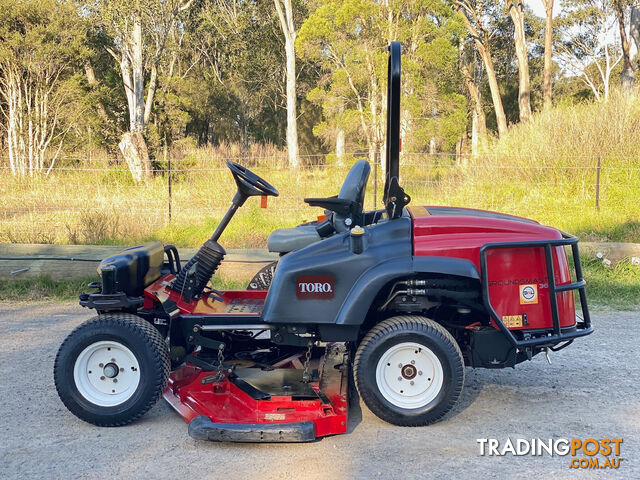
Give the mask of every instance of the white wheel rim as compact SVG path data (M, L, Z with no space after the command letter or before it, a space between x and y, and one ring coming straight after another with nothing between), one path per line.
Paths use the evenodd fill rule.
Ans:
M120 343L113 341L101 341L92 344L85 348L76 359L73 372L75 385L81 395L90 402L98 406L109 407L120 405L133 396L140 382L140 369L138 361L132 351Z
M442 389L444 376L442 365L437 356L427 347L417 343L405 342L393 346L384 353L378 362L376 369L376 379L377 385L384 398L395 406L406 409L414 409L422 407L434 400Z

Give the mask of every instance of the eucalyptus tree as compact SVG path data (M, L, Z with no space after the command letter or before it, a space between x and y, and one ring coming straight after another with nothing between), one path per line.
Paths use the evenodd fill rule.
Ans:
M287 109L287 145L289 161L289 166L296 169L299 165L298 152L297 111L296 72L296 54L295 50L296 30L296 25L294 19L294 8L292 0L273 0L285 41L286 69L286 87Z
M545 21L544 44L544 63L543 86L544 108L550 108L552 105L552 66L553 44L553 14L554 0L541 0L545 9Z
M301 27L297 42L298 51L302 58L318 62L325 73L320 85L309 92L308 98L323 106L324 118L313 130L328 143L333 142L339 147L340 132L344 132L353 147L364 146L373 164L384 146L385 128L387 55L384 48L392 41L397 40L403 44L403 85L401 133L404 139L404 150L419 151L429 148L429 144L436 144L442 149L451 148L463 133L466 126L466 108L464 96L459 93L461 80L457 68L457 42L463 28L459 18L446 2L413 2L409 1L381 2L370 0L326 0L320 2Z
M531 111L530 98L531 94L529 68L529 55L525 31L525 21L524 0L506 0L506 6L514 26L514 37L515 51L518 65L519 83L518 101L519 109L519 117L520 121L527 121L531 116Z
M11 172L15 175L32 175L39 172L50 173L63 147L65 139L71 130L77 127L84 112L76 74L81 67L83 58L87 55L86 36L86 24L79 18L72 2L52 0L25 0L20 2L0 0L0 110L4 120L0 125L4 130Z
M612 0L612 5L617 19L623 60L623 66L620 74L621 86L623 90L628 93L633 90L635 73L637 67L632 57L631 42L636 41L633 34L638 35L638 27L640 27L640 4L635 0ZM627 19L629 19L629 35L627 32ZM636 50L640 46L636 44Z
M611 77L614 69L622 60L624 56L619 44L619 36L616 31L616 20L611 0L565 0L563 4L563 14L559 19L559 26L561 30L561 38L558 50L557 60L566 72L579 77L589 88L597 100L607 100L611 90Z
M193 4L194 0L98 0L87 6L87 10L95 13L113 39L113 46L106 48L119 66L127 101L129 117L129 131L124 134L120 143L120 147L135 180L143 181L151 175L151 167L146 144L143 134L153 108L158 79L158 70L162 56L165 52L170 34L176 27L181 17ZM145 83L147 92L145 97Z
M495 113L498 134L501 136L507 131L507 122L495 69L491 43L491 32L489 24L492 19L502 14L496 9L496 2L481 0L453 0L454 7L460 14L469 35L472 39L477 50L483 61Z

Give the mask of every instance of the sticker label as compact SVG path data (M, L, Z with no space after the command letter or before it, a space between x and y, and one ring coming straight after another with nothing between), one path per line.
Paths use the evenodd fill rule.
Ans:
M509 328L522 327L523 325L523 316L521 315L506 315L502 317L502 320L506 327Z
M296 278L296 292L297 298L301 300L314 299L330 299L334 297L334 278L330 275L310 275L308 276L300 276Z
M263 416L265 420L269 420L276 421L285 420L286 418L285 414L281 413L267 413Z
M526 285L520 285L520 304L538 304L538 284L528 284Z

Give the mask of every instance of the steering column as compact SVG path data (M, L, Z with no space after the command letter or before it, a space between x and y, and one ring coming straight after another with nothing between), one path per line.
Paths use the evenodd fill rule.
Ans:
M199 298L204 289L222 261L227 251L217 242L236 212L246 201L250 196L279 196L278 191L266 181L248 169L234 162L226 162L231 172L237 185L237 191L233 198L232 203L209 240L204 243L197 252L178 273L170 287L175 291L180 292L185 302L189 302L193 298Z

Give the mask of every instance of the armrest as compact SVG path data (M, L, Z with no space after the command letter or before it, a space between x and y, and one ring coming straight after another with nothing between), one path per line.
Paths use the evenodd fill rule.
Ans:
M330 197L328 198L305 198L304 200L308 205L313 206L320 207L333 212L347 216L351 214L356 214L358 209L358 204L350 200L343 199L336 197Z

